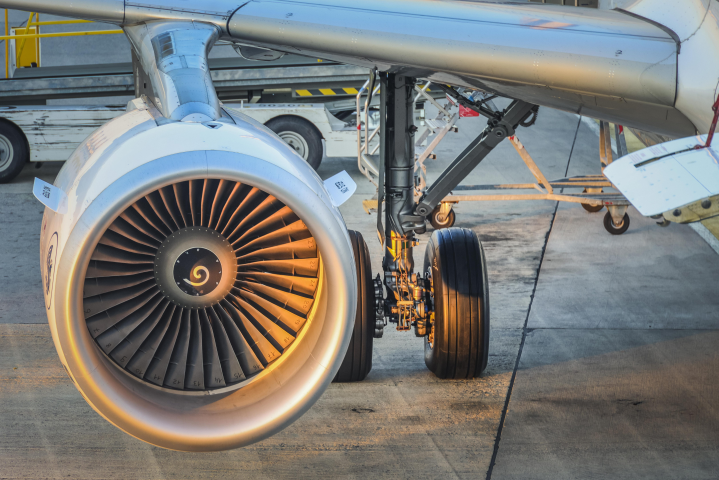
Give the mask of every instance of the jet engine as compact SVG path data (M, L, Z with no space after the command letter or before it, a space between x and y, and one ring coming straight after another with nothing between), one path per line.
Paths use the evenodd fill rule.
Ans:
M169 121L150 103L139 99L131 102L130 111L99 129L77 149L61 171L54 185L67 195L63 209L45 211L41 240L41 260L46 307L53 338L64 367L84 398L103 417L127 433L149 443L174 450L205 451L234 448L265 438L293 422L317 400L337 372L350 339L357 299L357 281L350 240L342 218L316 173L272 132L240 114L223 111L220 119L202 123Z

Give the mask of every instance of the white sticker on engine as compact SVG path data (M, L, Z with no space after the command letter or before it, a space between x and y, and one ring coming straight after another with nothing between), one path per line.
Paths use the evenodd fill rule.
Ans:
M324 184L330 196L334 206L339 206L346 202L353 194L357 190L357 185L346 171L343 171L324 181Z
M47 207L59 214L63 214L67 212L68 202L67 196L61 189L39 179L40 178L35 178L33 188L33 193L36 198Z

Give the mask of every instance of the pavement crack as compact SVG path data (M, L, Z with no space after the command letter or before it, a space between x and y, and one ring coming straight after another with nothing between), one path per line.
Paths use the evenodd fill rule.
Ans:
M522 331L522 335L515 363L510 381L501 416L496 437L491 461L486 476L486 480L491 480L493 469L496 463L502 433L517 372L528 330L527 326L536 292L537 286L549 239L554 226L558 210L559 202L556 202L550 223L550 226L546 233L537 269L529 304ZM572 155L576 142L580 125L582 121L582 116L579 116L565 171L565 177L567 177Z

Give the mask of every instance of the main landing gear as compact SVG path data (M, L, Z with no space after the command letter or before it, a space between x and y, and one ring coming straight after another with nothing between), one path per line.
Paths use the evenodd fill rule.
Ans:
M414 331L416 336L425 338L425 364L438 378L471 378L480 375L487 365L490 329L490 317L487 268L482 245L475 233L468 229L454 228L454 213L449 205L441 205L442 200L504 139L513 136L520 123L527 121L535 112L535 106L521 101L514 101L503 111L492 109L482 101L472 101L450 87L439 86L467 107L488 118L487 127L415 201L414 145L413 104L415 79L396 74L380 74L381 110L379 183L377 228L384 250L382 280L378 274L370 288L371 275L367 251L361 236L351 231L359 282L359 299L352 343L335 381L352 381L364 379L371 367L371 330L379 338L387 322L394 323L399 331ZM426 249L422 271L415 272L413 249L418 243L417 234L425 233L428 219L435 228Z

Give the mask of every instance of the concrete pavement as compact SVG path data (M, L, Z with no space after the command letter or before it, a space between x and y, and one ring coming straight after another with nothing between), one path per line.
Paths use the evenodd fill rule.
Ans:
M29 193L32 176L54 177L58 166L46 165L38 171L29 166L17 182L0 188L0 364L0 478L211 478L247 476L254 478L485 478L491 467L491 478L711 478L719 467L716 393L719 383L716 353L719 298L715 293L718 257L689 227L673 225L663 230L631 210L632 226L623 237L612 237L602 229L602 214L588 214L578 206L557 207L553 202L464 203L457 206L457 226L474 229L484 242L489 266L492 316L489 368L481 379L441 382L423 366L422 340L388 327L384 338L375 342L373 371L362 384L333 384L309 412L286 430L256 445L228 452L201 454L171 452L144 444L117 430L91 410L68 379L56 357L43 312L38 267L38 234L42 209ZM571 150L570 174L597 172L596 135L581 125L572 151L577 116L542 109L537 126L520 132L520 138L549 177L564 176ZM345 168L359 182L358 192L342 209L349 228L360 230L370 245L374 272L378 272L381 250L376 240L375 218L364 213L360 202L374 193L372 186L356 173L356 160L326 158L319 173L325 178ZM526 182L532 179L511 146L503 143L464 183ZM481 126L478 119L462 119L458 134L453 134L437 149L439 160L428 162L430 180L471 140ZM415 261L421 262L428 233L416 251Z

